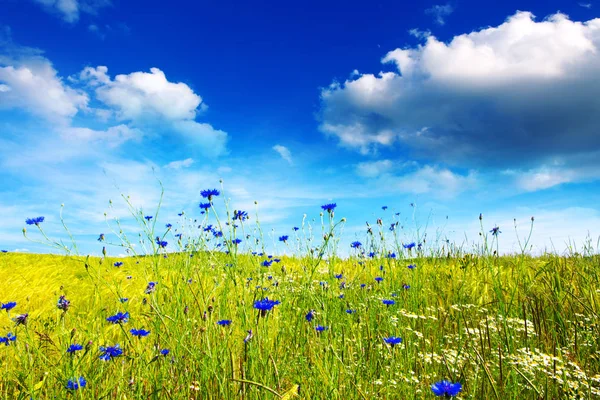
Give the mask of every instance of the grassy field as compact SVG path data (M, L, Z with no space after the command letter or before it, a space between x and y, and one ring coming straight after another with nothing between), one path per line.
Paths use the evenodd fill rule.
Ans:
M148 228L146 246L153 249L152 255L118 258L0 253L0 303L0 369L0 397L10 399L85 398L94 399L294 399L424 399L437 397L430 386L442 380L462 385L456 399L583 399L600 397L600 328L598 318L600 256L495 256L492 250L478 254L406 251L399 245L398 254L380 248L371 255L361 249L374 247L375 239L355 246L348 258L335 257L333 212L320 244L278 259L239 250L232 240L223 242L230 251L211 250L208 235L184 246L179 235L179 251L167 252L159 242L172 237L166 234L154 240L156 230L141 218L139 223Z

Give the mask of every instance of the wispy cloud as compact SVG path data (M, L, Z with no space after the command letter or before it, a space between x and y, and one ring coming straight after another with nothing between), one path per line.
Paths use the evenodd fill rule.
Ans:
M435 5L425 10L425 13L433 17L435 22L439 25L444 25L446 21L446 17L448 17L454 10L453 6L449 4L442 5Z
M278 145L273 146L273 150L274 150L286 161L291 165L293 165L293 163L292 156L290 151L287 147L278 144Z

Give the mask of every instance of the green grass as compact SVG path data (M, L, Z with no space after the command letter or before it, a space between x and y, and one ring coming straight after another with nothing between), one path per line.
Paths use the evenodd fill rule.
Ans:
M258 399L291 398L300 384L299 399L434 399L429 385L444 378L464 384L459 399L552 399L600 397L600 330L598 318L600 256L495 257L490 255L450 257L419 257L411 259L367 258L335 259L318 263L309 256L286 257L268 268L259 265L264 258L248 255L228 256L223 253L196 251L191 258L188 253L122 258L122 268L112 266L116 259L47 255L0 254L0 302L17 301L16 309L0 313L0 337L12 331L18 339L9 346L0 345L0 397L10 399L82 398L97 399ZM282 302L262 318L253 307L253 302L266 296ZM99 360L99 346L118 344L123 348L123 355L107 362ZM129 311L131 318L125 325L112 325L105 319L119 311ZM84 376L88 386L75 392L64 388L69 378ZM134 338L128 330L141 327L152 331L146 338ZM55 307L60 294L72 302L66 313ZM403 343L392 348L384 343L383 337L402 336ZM84 344L84 350L71 357L65 351L72 343ZM16 326L11 318L29 312L27 326ZM158 282L155 293L143 294L149 280ZM232 319L230 328L217 325L219 319ZM316 319L308 323L304 316L314 308ZM396 305L384 306L381 299L395 299ZM317 324L330 327L322 333L314 331ZM254 333L252 339L243 343L249 329ZM161 356L159 349L170 349L170 355ZM385 279L380 283L374 282L377 275Z

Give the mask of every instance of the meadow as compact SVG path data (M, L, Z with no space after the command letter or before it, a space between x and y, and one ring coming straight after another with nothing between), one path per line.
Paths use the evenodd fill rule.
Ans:
M423 233L411 232L409 241L397 221L374 220L365 230L364 239L353 242L344 257L339 256L344 220L336 217L336 204L323 204L320 223L304 222L276 239L280 254L269 254L258 216L228 208L220 216L212 203L221 198L218 190L207 190L195 216L179 215L168 225L157 223L158 211L150 216L128 203L141 231L125 234L118 220L112 221L113 230L98 236L99 258L80 254L66 225L67 241L52 239L44 230L44 218L28 218L26 236L64 254L0 253L0 399L339 399L584 399L600 397L599 254L592 252L530 256L526 250L514 255L499 255L495 250L502 231L483 222L479 247L466 249L438 239L431 245Z

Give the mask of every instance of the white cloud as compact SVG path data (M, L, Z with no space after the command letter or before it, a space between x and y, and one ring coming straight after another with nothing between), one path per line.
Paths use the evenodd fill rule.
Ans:
M0 91L0 108L22 108L34 115L42 117L54 123L63 124L68 124L70 120L79 110L87 108L88 100L87 94L65 85L48 60L40 57L19 62L14 61L14 65L2 65L0 61L0 82L5 89Z
M293 164L292 156L290 151L287 147L278 144L278 145L273 146L272 149L278 153L281 157L291 165Z
M78 21L81 13L96 14L99 9L111 5L111 0L33 0L40 4L49 11L60 15L63 20L69 23L74 23Z
M190 120L181 120L173 122L173 128L174 130L192 143L201 147L206 155L218 156L226 153L227 132L213 128L210 124L204 123L200 123Z
M441 198L450 198L455 196L460 193L470 189L473 189L477 181L475 172L471 172L467 175L460 175L453 172L448 169L435 166L426 165L411 173L398 177L395 181L394 185L399 191L408 193L421 194L431 194Z
M444 5L435 5L425 10L425 13L433 16L435 21L439 25L445 25L445 18L451 14L455 9L449 4Z
M414 152L416 156L449 164L470 166L497 165L533 168L552 159L574 157L600 150L600 136L596 134L600 121L600 40L600 18L584 22L571 21L564 14L555 14L537 23L529 12L518 12L500 25L456 36L447 44L430 35L422 46L389 51L382 61L395 64L398 71L357 75L341 84L334 84L322 90L321 129L325 134L337 138L342 146L356 149L363 153L374 153L378 148L400 145Z
M596 165L589 165L583 160L579 160L579 165L570 166L560 165L545 165L525 171L505 171L505 174L514 176L518 187L526 191L534 191L546 189L566 183L576 183L580 182L593 181L600 178L600 168Z
M393 168L393 164L391 160L378 160L380 161L368 162L362 162L356 165L356 171L359 176L366 177L377 177L383 174L389 172Z
M194 93L192 89L186 84L169 82L163 71L157 68L151 68L151 73L141 72L117 75L112 81L107 74L108 68L103 65L96 68L87 67L81 72L80 77L96 87L96 96L105 104L116 109L118 118L124 120L140 120L146 118L162 118L170 120L192 119L196 117L197 110L202 101L201 97Z
M188 158L183 160L173 161L171 162L166 165L165 166L166 169L170 169L177 170L191 166L194 162L193 158Z
M90 129L85 127L69 127L61 130L61 135L68 140L78 140L86 142L104 142L110 147L116 147L127 141L131 140L138 141L142 139L143 134L139 129L131 128L122 124L121 125L110 127L104 131Z

